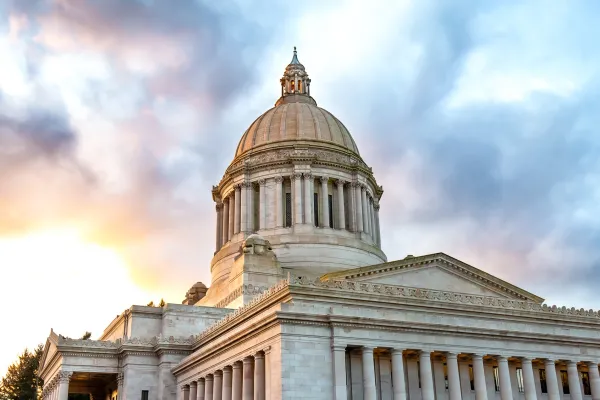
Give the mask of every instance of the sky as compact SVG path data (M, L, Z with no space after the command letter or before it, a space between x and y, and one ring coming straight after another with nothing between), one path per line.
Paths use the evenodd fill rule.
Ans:
M600 251L600 55L595 38L600 37L600 3L591 1L432 0L304 1L302 7L284 1L118 0L0 0L0 302L4 305L0 333L0 375L22 349L44 342L51 328L65 336L79 337L88 330L97 338L110 321L130 305L161 301L180 303L188 289L197 281L210 282L209 264L214 250L215 209L210 192L232 159L239 138L256 117L273 105L280 93L279 80L295 46L311 78L311 93L317 102L344 122L384 190L380 210L382 246L389 260L442 251L545 298L548 304L600 309Z

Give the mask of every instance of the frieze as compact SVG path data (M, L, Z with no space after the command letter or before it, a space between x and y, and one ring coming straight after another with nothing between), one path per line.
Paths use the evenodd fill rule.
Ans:
M234 290L228 295L226 297L215 304L215 307L219 308L223 308L242 295L246 294L247 295L256 295L260 294L270 288L267 286L260 286L249 284L245 284L240 286Z

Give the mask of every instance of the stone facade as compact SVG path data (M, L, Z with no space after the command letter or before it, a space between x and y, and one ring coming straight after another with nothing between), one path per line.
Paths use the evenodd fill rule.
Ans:
M98 340L74 340L50 332L41 362L40 375L44 382L43 399L67 400L69 393L89 393L93 399L122 400L273 400L277 399L406 400L600 400L600 315L597 311L545 305L544 299L442 253L388 262L380 247L379 202L383 193L346 128L328 112L317 107L310 93L310 79L295 53L281 80L282 94L275 107L259 117L242 137L233 161L212 193L216 204L216 251L211 265L212 281L209 288L199 281L188 290L182 304L166 304L163 308L132 306L111 322Z

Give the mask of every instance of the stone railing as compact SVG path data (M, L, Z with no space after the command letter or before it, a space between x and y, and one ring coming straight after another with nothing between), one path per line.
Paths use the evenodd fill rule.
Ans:
M73 339L59 335L58 340L58 345L68 346L85 347L113 348L117 348L119 345L119 343L115 341L107 341L83 339Z

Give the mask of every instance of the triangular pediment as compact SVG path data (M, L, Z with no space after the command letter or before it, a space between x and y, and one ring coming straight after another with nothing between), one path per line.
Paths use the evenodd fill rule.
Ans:
M389 285L393 285L444 291L498 297L542 303L544 299L515 286L474 267L451 257L443 253L438 253L419 257L411 257L401 260L322 275L321 280L350 280Z
M58 336L52 329L50 334L46 341L42 354L39 365L38 370L40 374L44 372L45 368L48 366L52 359L52 358L57 351L58 340Z

